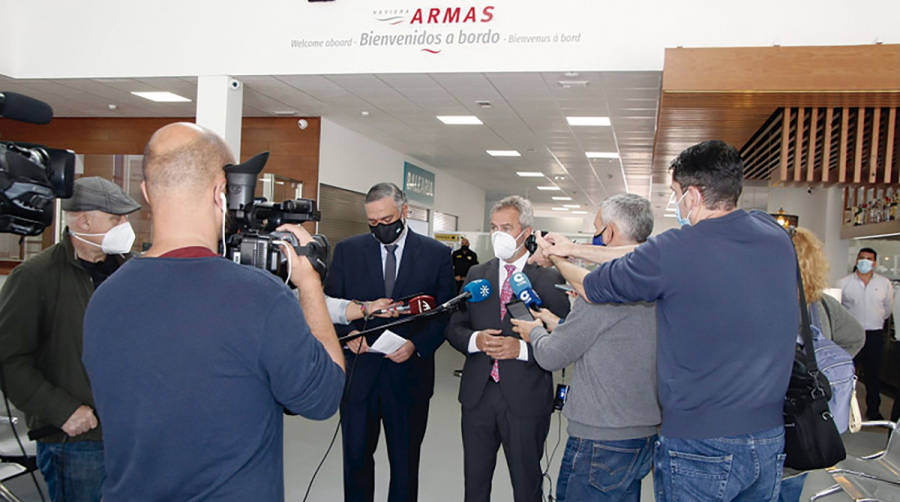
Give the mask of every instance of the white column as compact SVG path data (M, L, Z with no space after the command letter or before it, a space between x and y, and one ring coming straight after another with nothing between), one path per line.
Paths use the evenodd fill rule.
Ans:
M198 76L197 93L196 123L208 128L223 137L231 149L236 161L240 161L241 129L243 94L243 84L238 80L228 76L217 75L219 76Z

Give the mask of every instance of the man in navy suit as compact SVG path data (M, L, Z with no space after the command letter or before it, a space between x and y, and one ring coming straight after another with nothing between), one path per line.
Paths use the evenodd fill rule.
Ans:
M385 431L390 468L389 502L417 501L419 454L426 427L429 403L434 387L434 353L443 342L448 317L440 316L410 323L390 330L408 340L392 354L376 353L368 349L379 335L360 338L350 342L346 348L348 378L341 406L345 502L372 502L374 495L374 455L382 423ZM416 234L406 224L408 207L405 194L393 183L379 183L367 191L365 209L371 233L350 237L337 244L326 283L327 295L339 298L354 298L364 301L382 298L401 298L416 294L433 295L439 305L454 296L455 286L450 257L447 247L433 239ZM356 320L349 326L335 325L338 334L375 327L393 319Z

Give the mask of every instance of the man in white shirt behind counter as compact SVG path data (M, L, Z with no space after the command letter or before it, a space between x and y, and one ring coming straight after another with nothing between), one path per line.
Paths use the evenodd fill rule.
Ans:
M866 416L868 420L883 420L879 412L880 402L880 375L882 364L884 344L884 322L890 316L893 303L893 289L889 279L874 272L877 261L877 252L870 248L862 248L858 254L855 272L839 280L839 285L842 291L842 303L860 323L866 331L866 341L864 347L855 358L855 366L861 369L861 379L866 388Z

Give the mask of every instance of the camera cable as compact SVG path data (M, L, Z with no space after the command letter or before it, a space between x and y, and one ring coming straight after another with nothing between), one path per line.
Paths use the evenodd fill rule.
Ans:
M341 413L335 429L325 453L316 468L309 482L304 496L302 500L303 502L307 502L311 489L318 474L323 465L330 453L342 424L343 416ZM361 355L357 353L354 358L347 375L346 388L350 388L355 367L358 360ZM371 317L371 314L366 314L363 319L363 330L365 330L368 322Z
M555 500L553 493L553 477L549 474L552 462L561 443L562 412L561 409L555 411L558 413L557 422L557 434L556 443L548 457L547 441L545 440L544 454L546 463L545 469L542 474L542 484L544 479L550 484L546 499L551 502ZM566 382L565 369L563 367L561 377L562 383L564 386Z

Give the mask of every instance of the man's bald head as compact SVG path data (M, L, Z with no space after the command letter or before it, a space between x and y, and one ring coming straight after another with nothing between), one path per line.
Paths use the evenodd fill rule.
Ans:
M235 162L229 148L222 138L210 130L192 123L180 122L167 125L156 131L145 146L143 165L144 180L148 194L152 200L161 197L197 194L211 187L224 178L223 166Z

